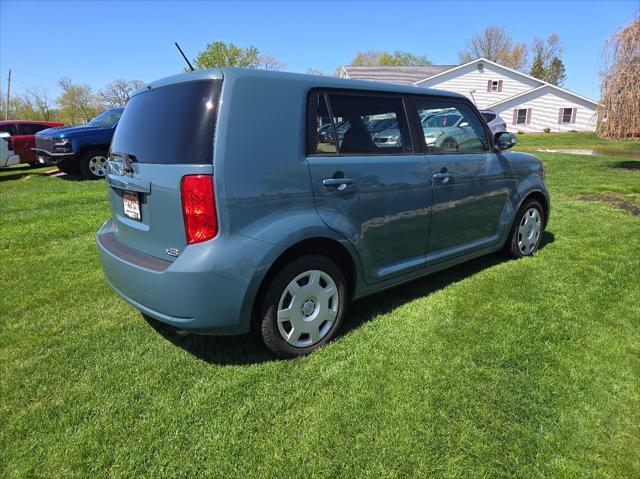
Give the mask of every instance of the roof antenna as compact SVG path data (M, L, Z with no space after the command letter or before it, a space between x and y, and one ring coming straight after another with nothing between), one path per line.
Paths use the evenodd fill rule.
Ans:
M192 65L189 61L188 59L181 48L180 47L177 42L174 42L177 48L182 56L192 72L194 69Z

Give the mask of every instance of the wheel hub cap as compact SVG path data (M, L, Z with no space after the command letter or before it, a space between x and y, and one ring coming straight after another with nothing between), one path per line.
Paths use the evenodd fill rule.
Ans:
M521 219L518 229L518 248L523 255L530 255L535 249L539 242L542 229L542 220L541 215L537 208L531 207L525 213Z
M339 295L337 285L330 275L321 270L311 270L300 274L291 281L284 290L278 303L277 320L279 333L291 346L303 348L311 346L321 341L332 329L336 321L339 305Z

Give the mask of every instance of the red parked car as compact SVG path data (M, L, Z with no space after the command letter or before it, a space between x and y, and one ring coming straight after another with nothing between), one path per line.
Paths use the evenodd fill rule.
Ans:
M35 134L40 131L50 128L64 126L64 124L59 122L20 120L11 120L7 121L0 121L0 132L8 132L11 136L9 148L14 150L15 154L20 155L20 163L36 163L37 159L31 148L35 148Z

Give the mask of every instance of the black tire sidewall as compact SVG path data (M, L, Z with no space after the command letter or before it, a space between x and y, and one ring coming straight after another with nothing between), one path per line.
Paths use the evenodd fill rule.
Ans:
M88 151L81 156L79 164L80 168L79 168L82 175L85 179L100 179L105 178L102 176L97 176L92 173L89 167L89 162L93 157L98 156L102 156L107 157L107 152L103 150L97 149Z
M513 224L509 240L509 252L511 256L519 258L531 256L537 252L540 246L542 239L544 230L545 218L544 211L541 204L535 200L528 200L520 207ZM527 210L532 207L536 208L540 214L542 226L540 236L534 249L526 255L521 252L518 246L518 228L523 216Z
M263 342L276 356L286 358L306 355L317 349L333 339L339 330L346 314L348 295L347 285L344 275L338 266L329 258L319 255L305 255L294 260L287 264L272 278L263 298L260 310L260 331ZM320 270L331 276L338 289L339 297L338 311L332 328L329 332L321 341L314 345L306 348L297 348L289 344L280 334L277 322L277 310L281 296L284 290L293 279L300 274L310 270Z

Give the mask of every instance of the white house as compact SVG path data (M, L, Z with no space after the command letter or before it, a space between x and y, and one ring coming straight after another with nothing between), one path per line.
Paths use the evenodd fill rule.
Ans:
M488 109L494 111L505 121L510 131L541 132L547 127L552 131L594 131L596 126L596 114L597 102L590 99L483 58L480 58L460 65L398 66L384 66L374 67L349 65L340 68L340 77L347 78L380 81L453 91L468 96L480 110Z

